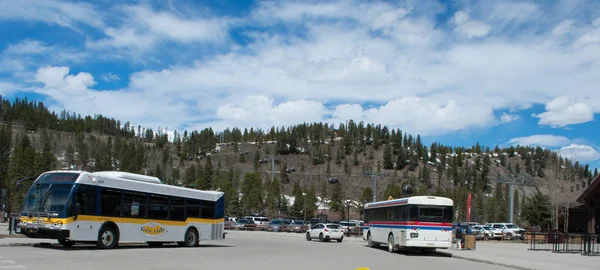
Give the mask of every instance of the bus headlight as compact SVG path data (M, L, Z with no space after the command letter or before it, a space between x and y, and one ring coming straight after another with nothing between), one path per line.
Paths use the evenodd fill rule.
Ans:
M413 238L418 238L418 233L410 233L411 240Z
M58 221L53 223L52 222L51 227L60 227L64 224L63 223L62 221Z

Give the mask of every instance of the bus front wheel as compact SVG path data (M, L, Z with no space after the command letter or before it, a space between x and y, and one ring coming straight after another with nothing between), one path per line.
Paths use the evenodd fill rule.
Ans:
M371 235L371 234L369 231L367 237L368 245L371 247L378 247L379 245L373 242Z
M115 247L118 240L116 230L111 226L103 226L100 231L99 234L97 243L97 247L103 249L111 249Z

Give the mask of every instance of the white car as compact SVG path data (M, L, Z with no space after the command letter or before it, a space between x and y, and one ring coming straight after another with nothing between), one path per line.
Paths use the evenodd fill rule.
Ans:
M344 234L340 225L336 224L326 223L318 223L306 232L306 241L310 241L313 239L319 239L320 242L327 242L333 239L337 240L338 242L342 242L343 238L344 238Z
M501 239L502 237L502 230L493 228L488 226L478 225L477 226L473 226L473 230L478 232L477 233L476 239L481 239L485 240L494 239Z
M514 238L523 239L524 235L524 229L520 228L512 223L488 223L490 224L485 224L493 228L501 231L507 236L511 238Z

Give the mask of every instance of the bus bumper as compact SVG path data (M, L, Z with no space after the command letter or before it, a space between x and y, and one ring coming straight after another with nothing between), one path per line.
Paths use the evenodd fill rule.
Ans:
M22 234L30 238L34 238L57 239L68 239L70 236L70 231L68 230L48 228L49 227L33 227L21 226L17 225L18 233Z
M448 249L452 247L452 242L450 241L407 241L405 245L405 247L414 248L435 248Z

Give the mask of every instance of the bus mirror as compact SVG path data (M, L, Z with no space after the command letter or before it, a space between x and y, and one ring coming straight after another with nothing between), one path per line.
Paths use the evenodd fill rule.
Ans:
M77 220L78 215L81 213L81 207L80 203L77 203L75 207L75 213L74 220Z

